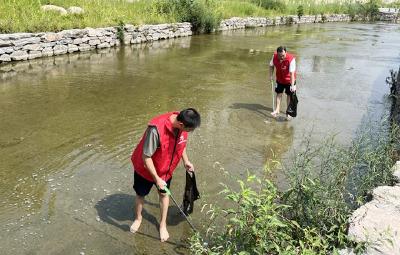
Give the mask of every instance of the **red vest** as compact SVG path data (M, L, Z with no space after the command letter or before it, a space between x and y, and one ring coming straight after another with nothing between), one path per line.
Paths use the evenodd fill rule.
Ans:
M152 158L156 171L159 177L166 181L170 179L175 169L181 158L186 145L188 134L184 131L180 131L176 137L174 135L172 124L169 118L172 114L178 115L180 112L171 112L156 117L150 121L148 125L156 127L160 138L160 147L155 152L151 158ZM143 157L143 147L146 131L142 138L132 154L131 159L135 171L141 176L150 181L155 182L144 164Z
M294 56L288 53L286 53L286 55L285 59L281 62L280 61L278 58L277 53L274 53L273 62L274 65L276 69L276 79L278 83L286 85L287 84L291 85L290 84L290 78L289 67L291 62L294 58ZM296 79L296 72L294 72L294 79Z

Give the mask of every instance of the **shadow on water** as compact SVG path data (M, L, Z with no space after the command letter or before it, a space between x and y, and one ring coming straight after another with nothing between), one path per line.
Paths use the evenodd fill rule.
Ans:
M282 116L274 117L269 113L273 112L273 109L269 107L267 107L261 104L243 103L235 103L230 106L229 107L229 108L234 109L246 109L257 113L268 119L264 122L270 123L272 121L282 122L286 122L287 120L286 118Z
M273 109L265 106L261 104L249 103L234 103L228 108L235 109L246 109L257 113L263 116L264 117L271 118L271 119L273 118L269 113L273 111Z
M133 222L133 211L135 200L135 196L126 194L114 194L107 196L96 203L95 208L99 217L102 221L121 229L126 232L130 232L130 227L129 223ZM169 207L168 211L167 222L167 226L175 226L185 220L180 213L178 208L174 205ZM157 218L153 215L148 212L144 207L143 209L142 214L144 219L152 224L158 228L159 227ZM143 207L150 206L159 208L159 204L147 201L145 201L145 206ZM137 232L138 234L150 237L159 240L159 238L157 237L150 236L144 233ZM125 222L129 222L128 224Z

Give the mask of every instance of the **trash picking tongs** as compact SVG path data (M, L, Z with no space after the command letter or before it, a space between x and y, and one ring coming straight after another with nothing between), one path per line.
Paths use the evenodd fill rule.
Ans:
M177 207L182 215L186 220L192 229L196 232L198 232L197 230L186 215L176 201L171 192L166 185L165 187L164 185L164 190L166 191L167 195L169 195L171 198L173 202Z

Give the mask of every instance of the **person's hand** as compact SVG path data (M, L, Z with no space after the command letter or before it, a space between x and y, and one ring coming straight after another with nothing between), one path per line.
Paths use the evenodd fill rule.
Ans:
M291 87L290 85L290 90L291 92L295 92L296 90L296 85L292 85Z
M166 182L160 178L158 178L156 182L156 185L158 189L160 192L165 191L165 187L167 186Z
M192 172L194 171L194 167L192 163L188 161L186 162L184 162L184 166L186 170L187 171Z

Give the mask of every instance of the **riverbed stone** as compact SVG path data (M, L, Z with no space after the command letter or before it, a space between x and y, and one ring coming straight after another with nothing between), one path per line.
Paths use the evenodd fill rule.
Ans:
M14 51L10 56L12 60L26 60L28 59L28 55L27 51L17 50L19 51Z
M109 48L110 46L110 44L106 42L102 43L101 43L97 45L97 48L101 49L102 48Z
M74 52L79 51L79 49L77 45L73 44L68 44L67 48L68 46L68 52L70 53Z
M74 41L70 38L66 38L66 39L61 40L57 42L57 44L61 44L66 45L74 43L72 42Z
M0 48L0 55L3 54L8 53L12 53L14 51L13 47L2 47L4 48Z
M42 35L42 39L46 42L52 42L60 40L64 37L63 36L61 33L48 33L43 36Z
M82 43L83 42L82 38L78 38L74 39L72 43L76 45L78 45Z
M40 44L42 48L46 48L55 46L57 44L54 42L50 42L46 43L42 43Z
M9 54L4 54L0 55L0 62L10 62L12 60Z
M78 50L82 52L91 50L91 48L89 44L80 44L78 48L80 49Z
M23 46L22 50L23 48L23 50L36 51L41 51L42 49L42 45L38 43L36 44L30 44Z
M51 56L55 55L54 54L54 51L52 47L47 47L43 49L42 52L42 56L46 57Z
M100 29L95 29L89 28L87 31L88 36L91 37L98 37L103 36L103 31Z
M91 46L94 46L100 44L100 40L96 39L94 40L89 40L89 43L87 43Z
M69 14L73 14L77 15L82 14L84 13L84 9L80 7L74 6L72 6L68 8L67 11Z
M358 242L367 242L370 244L367 248L366 254L381 254L383 255L400 254L400 201L400 186L381 186L373 190L373 200L357 209L352 215L350 219L349 232L349 236Z
M0 39L0 47L4 47L11 46L13 45L11 41L12 40L4 40Z
M30 33L15 33L11 34L7 34L7 38L10 40L17 40L27 38L33 37L31 36L34 34Z
M28 59L33 59L42 57L42 51L30 51L28 57Z
M28 44L35 44L40 43L40 38L36 37L32 37L30 38L26 38L13 41L13 45L17 47L21 47Z
M66 15L68 13L66 9L65 8L54 5L43 5L42 7L41 5L41 10L45 11L45 12L49 11L53 12L57 12L61 15Z
M75 38L79 38L84 36L86 31L83 29L71 29L67 30L64 30L58 33L60 35L65 38L70 38L74 39Z
M56 45L56 47L55 45L53 49L54 51L54 55L59 55L64 54L68 52L68 47L65 45Z

